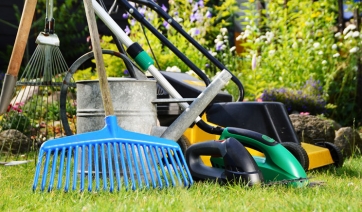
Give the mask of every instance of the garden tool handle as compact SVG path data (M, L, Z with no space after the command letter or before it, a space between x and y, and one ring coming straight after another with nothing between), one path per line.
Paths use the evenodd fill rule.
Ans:
M17 77L19 70L23 57L29 34L32 23L33 18L37 2L37 0L26 0L24 4L24 6L19 26L15 41L13 50L11 56L9 65L7 70L7 74Z
M203 179L212 179L216 180L219 179L221 180L227 178L224 174L224 169L217 168L213 167L208 167L202 162L201 155L217 155L223 157L226 153L226 148L224 143L216 141L205 141L207 142L202 142L191 145L186 151L186 161L190 170L192 176L196 178Z
M22 61L29 34L32 23L33 18L37 2L37 0L25 0L24 6L18 30L15 41L10 60L7 71L3 83L2 91L0 99L0 115L6 112L10 103L13 93L19 71Z
M91 38L92 48L94 53L94 57L96 62L96 66L99 79L99 83L103 102L105 112L105 116L114 115L114 110L111 97L110 90L105 69L105 67L102 55L102 51L100 45L100 41L98 33L98 30L96 22L95 15L92 3L92 0L84 0L84 6Z

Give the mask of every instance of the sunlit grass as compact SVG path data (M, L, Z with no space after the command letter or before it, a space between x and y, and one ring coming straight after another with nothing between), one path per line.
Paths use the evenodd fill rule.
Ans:
M345 160L343 168L328 167L307 172L312 181L326 183L322 186L299 188L290 188L279 185L265 187L257 186L249 188L236 185L221 186L215 183L207 182L198 182L188 189L179 187L160 190L156 189L129 191L122 191L111 193L107 191L93 192L87 192L72 191L67 193L62 191L44 192L37 191L33 192L31 188L35 170L35 164L31 163L17 166L0 166L1 193L0 202L0 211L7 211L267 211L359 211L362 207L362 182L361 178L362 168L362 156Z

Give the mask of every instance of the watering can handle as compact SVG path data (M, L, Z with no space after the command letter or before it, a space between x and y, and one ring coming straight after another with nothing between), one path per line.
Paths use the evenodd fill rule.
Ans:
M114 115L114 110L111 97L110 90L105 69L105 67L102 55L102 51L100 45L100 41L94 11L93 7L92 2L91 0L84 0L84 5L90 34L92 46L96 63L97 72L99 77L99 83L105 112L105 116Z

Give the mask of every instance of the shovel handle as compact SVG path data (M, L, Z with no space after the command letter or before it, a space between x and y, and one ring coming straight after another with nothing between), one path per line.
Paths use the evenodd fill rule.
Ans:
M94 57L96 62L96 66L99 79L100 90L102 95L102 99L106 116L113 115L114 115L114 110L113 108L111 96L106 74L105 67L102 55L102 51L100 45L100 41L94 11L93 7L92 2L91 0L84 0L84 5L90 34L93 52L94 52Z
M25 0L24 6L19 26L15 41L10 60L7 71L7 74L17 77L22 61L25 49L27 43L30 30L37 2L37 0Z

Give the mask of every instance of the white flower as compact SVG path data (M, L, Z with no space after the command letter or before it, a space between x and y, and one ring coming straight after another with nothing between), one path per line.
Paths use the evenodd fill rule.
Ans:
M345 35L344 39L349 39L347 38L352 37L353 33L351 30L350 32L349 32Z
M336 39L337 38L341 37L341 33L339 32L338 31L335 35Z
M322 62L323 65L327 64L327 62L328 61L324 60Z
M224 36L223 38L227 40L228 38L228 36Z
M183 19L179 17L176 17L174 18L176 22L180 23L184 20Z
M292 48L295 49L299 46L298 45L295 41L292 45Z
M315 48L319 48L320 47L320 43L317 42L313 44L314 49Z
M232 52L237 48L234 46L232 47L231 47L229 51Z
M354 31L352 35L354 38L359 37L360 33L358 31Z
M217 54L217 52L214 52L210 51L210 54L215 57Z
M255 41L255 43L259 43L260 42L260 38L256 38Z
M253 54L251 64L251 69L254 70L256 69L257 63L257 55L255 54Z
M358 51L360 49L358 47L354 47L348 51L351 53L354 53Z
M171 66L173 67L168 67L167 66L166 71L173 72L181 72L181 70L176 66Z
M355 29L356 29L356 26L354 24L350 24L343 30L343 34L347 34L346 33Z
M274 50L270 50L268 54L270 55L274 55L276 51Z
M323 55L323 51L319 51L318 54L319 55Z
M335 49L333 50L337 49L337 44L333 44L332 47L332 49Z
M225 53L223 53L222 56L225 57L228 55Z
M238 40L242 39L242 34L241 34L235 38L237 39L235 40L240 41Z
M224 35L228 32L227 28L222 28L221 27L220 32Z
M217 35L217 39L220 40L222 40L222 35L218 34L220 35Z
M339 53L335 53L333 56L335 58L339 57L341 55Z
M191 76L197 77L197 74L192 70L190 70L186 72L185 73Z
M302 43L303 41L303 39L298 39L298 42Z
M227 47L224 43L221 47L221 50L225 50Z
M272 32L266 32L266 38L268 42L272 42L271 41L274 37L274 33Z

